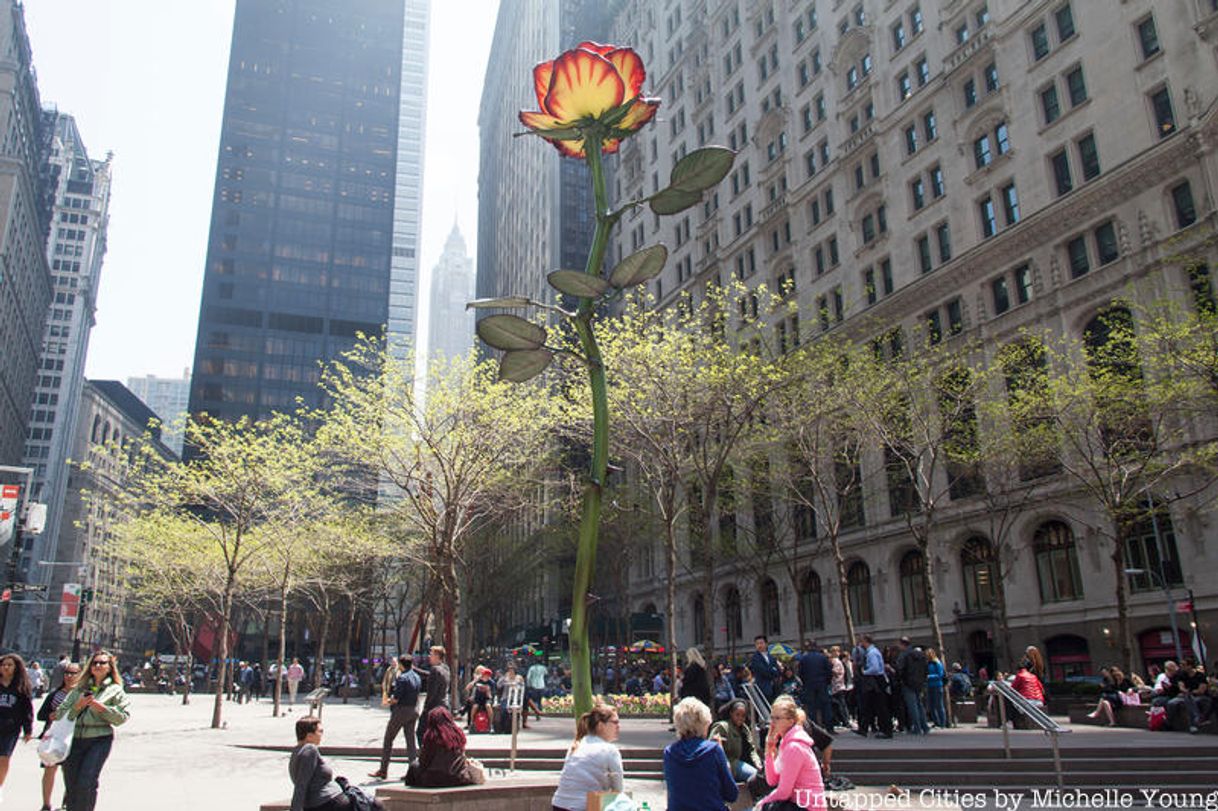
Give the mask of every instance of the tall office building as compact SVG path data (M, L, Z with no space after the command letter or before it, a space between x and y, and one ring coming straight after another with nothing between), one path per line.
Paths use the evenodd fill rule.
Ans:
M1165 297L1188 309L1212 303L1218 124L1218 5L1207 0L1166 5L1140 0L1101 5L1076 0L931 2L879 0L678 0L663 4L632 0L618 5L611 41L635 46L651 73L648 90L665 99L658 124L626 142L612 166L615 203L655 192L678 158L704 144L719 143L740 151L731 173L701 205L666 219L639 210L624 217L613 255L663 241L673 253L650 290L664 307L730 278L776 290L792 285L800 313L773 317L774 346L789 351L823 333L868 341L897 329L904 347L967 336L983 343L983 364L1026 331L1081 335L1116 297L1137 305ZM674 629L682 646L712 627L718 649L749 644L756 632L791 641L802 627L824 640L845 641L840 596L845 589L859 630L890 640L905 634L926 643L930 628L920 562L878 449L864 456L861 515L844 536L845 584L823 544L802 537L795 575L746 560L724 563L716 594L701 594L701 575L681 577ZM1061 477L1046 479L1040 499L1020 517L1004 580L1014 651L1034 643L1047 651L1052 679L1089 672L1116 658L1111 546L1098 530L1106 520L1093 503ZM940 617L952 655L974 667L996 663L993 545L981 500L962 495L941 511L934 540ZM1178 595L1191 586L1201 634L1218 639L1218 537L1214 524L1178 503L1127 538L1127 560L1160 561ZM1131 575L1129 607L1138 667L1176 655L1160 592ZM663 605L663 587L648 575L646 557L633 576L635 603ZM740 525L751 520L742 498Z
M127 388L138 397L154 412L161 423L161 438L163 443L181 457L184 442L182 418L188 413L189 394L191 377L189 369L185 369L181 378L165 378L152 375L127 379Z
M0 280L0 465L17 465L24 459L30 406L42 356L43 329L52 292L46 253L51 197L51 169L44 160L49 150L49 133L44 125L22 6L15 0L0 1L0 120L3 124L0 154L0 254L3 258Z
M432 272L431 283L427 353L431 357L453 358L467 354L474 344L474 313L466 308L466 303L473 298L475 282L473 263L467 253L465 241L457 225L455 221L441 255Z
M46 248L53 291L41 344L41 364L29 413L30 422L23 463L34 470L32 499L47 504L46 526L21 561L21 568L29 582L46 584L50 573L31 562L53 558L61 532L73 438L84 380L84 369L96 304L96 295L105 253L111 182L111 159L95 160L89 157L73 116L45 110L42 124L53 137L46 160L53 183L52 227ZM22 612L19 636L25 650L35 649L40 618L33 612Z
M521 129L516 113L537 107L531 77L532 67L585 40L602 40L607 31L609 5L588 0L519 0L501 3L488 61L479 113L480 142L476 290L477 298L522 295L553 304L556 292L546 283L546 273L558 269L583 269L594 228L593 206L588 172L583 161L561 158L552 146L535 137L514 137ZM503 556L520 570L522 598L477 611L482 638L522 639L553 635L552 626L570 612L569 571L574 561L544 559L544 545L532 542L549 518L542 512L519 518L507 533L519 546Z
M308 405L320 405L318 360L332 360L354 344L356 333L413 335L423 128L422 114L428 10L427 0L355 0L338 4L321 0L237 0L189 409L225 419L295 409L298 396Z

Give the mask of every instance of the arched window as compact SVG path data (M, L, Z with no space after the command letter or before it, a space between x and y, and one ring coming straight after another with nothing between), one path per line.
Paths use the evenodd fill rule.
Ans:
M847 571L847 581L848 599L855 624L874 624L874 616L871 593L871 578L869 568L863 561L855 561Z
M705 602L702 594L696 594L693 600L692 614L693 620L693 640L696 644L700 644L704 640L706 632L706 617Z
M903 611L905 620L909 620L928 616L928 605L926 585L924 575L925 571L924 558L918 550L910 550L902 557L899 566Z
M1143 570L1154 574L1129 575L1130 590L1143 591L1159 588L1159 583L1155 578L1156 574L1167 585L1183 585L1183 580L1171 517L1165 506L1157 503L1153 512L1149 511L1131 528L1125 540L1125 558L1127 568Z
M804 627L809 630L824 629L824 616L821 577L813 570L809 570L802 580L799 598L799 608L802 613Z
M1085 676L1091 674L1091 663L1088 642L1084 637L1068 634L1062 634L1045 640L1045 649L1048 661L1049 680L1054 681L1063 681L1072 676Z
M1033 543L1042 602L1057 602L1081 599L1083 595L1082 585L1073 535L1068 525L1056 520L1043 523L1035 533Z
M1020 457L1019 471L1021 480L1028 481L1057 473L1062 468L1057 453L1057 430L1053 419L1045 407L1044 401L1048 388L1048 366L1046 349L1038 339L1031 338L1004 346L999 355L999 361L1005 378L1012 419Z
M767 578L762 582L760 591L762 611L763 631L768 636L781 634L781 614L778 587L772 578Z
M1083 337L1090 375L1095 385L1094 403L1103 453L1108 458L1141 457L1154 448L1154 430L1143 399L1143 378L1139 361L1133 317L1128 309L1120 305L1107 308L1090 321L1084 329Z
M99 439L99 432L101 425L101 420L100 415L95 415L92 425L90 438L90 442L94 444L98 443Z
M977 611L992 608L995 602L995 587L994 556L992 547L986 539L978 536L970 539L965 544L961 554L961 559L967 611Z
M727 635L730 640L736 640L742 638L742 611L740 594L736 586L730 586L727 591L725 599L725 606Z
M643 606L642 613L649 614L653 614L653 615L657 613L657 608L654 602L648 602Z
M108 421L103 424L101 440L101 444L105 444L109 441L111 429Z

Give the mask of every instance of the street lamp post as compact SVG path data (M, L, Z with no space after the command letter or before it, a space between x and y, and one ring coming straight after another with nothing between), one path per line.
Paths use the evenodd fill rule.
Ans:
M1127 575L1148 575L1155 580L1162 590L1167 604L1174 644L1176 652L1177 664L1181 663L1183 658L1183 652L1180 640L1175 607L1171 593L1164 578L1151 569L1133 568L1126 568L1123 572Z

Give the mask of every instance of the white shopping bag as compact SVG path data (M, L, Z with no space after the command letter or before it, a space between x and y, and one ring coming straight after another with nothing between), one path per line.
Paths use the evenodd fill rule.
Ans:
M39 742L37 750L40 759L45 766L52 766L62 763L66 758L70 749L76 721L64 718L53 722L47 735Z

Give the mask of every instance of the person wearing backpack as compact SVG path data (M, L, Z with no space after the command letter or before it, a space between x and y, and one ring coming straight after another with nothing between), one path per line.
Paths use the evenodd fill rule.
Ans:
M370 777L386 779L394 741L399 731L405 734L407 746L407 759L409 763L417 762L418 756L415 729L418 719L418 699L422 685L420 677L413 667L413 662L409 656L401 656L398 660L398 674L394 680L392 690L388 700L391 709L385 732L379 769L371 773Z

